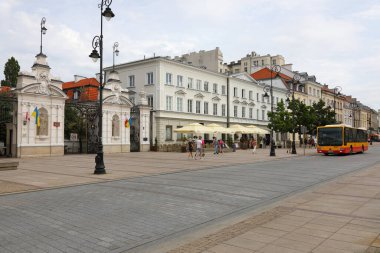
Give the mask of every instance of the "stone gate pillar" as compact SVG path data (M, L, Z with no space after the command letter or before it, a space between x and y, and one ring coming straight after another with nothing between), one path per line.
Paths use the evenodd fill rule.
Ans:
M41 53L37 55L31 72L20 72L18 77L17 84L15 91L17 95L18 104L17 109L17 157L30 156L39 156L64 155L64 109L67 96L62 90L62 81L58 78L51 75L49 66L46 60L47 56Z
M146 93L143 91L139 91L139 96L138 105L140 113L140 151L144 151L145 152L150 150L150 114L151 108L148 104L146 97Z

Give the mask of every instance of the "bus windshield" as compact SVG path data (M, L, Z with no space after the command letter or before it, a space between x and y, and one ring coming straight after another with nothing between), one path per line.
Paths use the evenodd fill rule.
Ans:
M342 128L319 128L318 131L318 145L323 146L340 146L343 144L342 141Z

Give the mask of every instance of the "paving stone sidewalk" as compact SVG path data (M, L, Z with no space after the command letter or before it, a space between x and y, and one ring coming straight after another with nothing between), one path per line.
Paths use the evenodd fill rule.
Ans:
M307 252L320 253L357 253L361 252L370 253L380 252L380 164L368 169L353 173L328 183L326 183L306 192L287 198L264 212L205 236L169 251L169 253L185 253L189 252L216 253L250 253L254 252L267 253L303 253Z
M250 150L239 150L236 152L229 152L218 155L207 153L205 158L200 160L189 159L187 153L157 152L123 153L111 154L105 154L106 175L94 175L95 155L72 155L53 157L35 157L18 159L20 163L18 170L0 171L0 194L4 194L51 188L110 181L129 178L191 170L195 170L237 164L253 163L276 159L283 159L295 157L294 155L288 154L285 149L276 149L276 157L269 157L269 149L258 149L254 156ZM315 149L306 149L306 155L317 155ZM303 156L303 149L299 149L299 156Z

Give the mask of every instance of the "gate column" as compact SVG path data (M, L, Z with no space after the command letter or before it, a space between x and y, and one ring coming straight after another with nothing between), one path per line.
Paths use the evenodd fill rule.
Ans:
M148 104L146 97L146 93L144 91L140 91L139 94L138 106L140 113L140 151L144 151L145 152L150 150L150 114L151 108Z

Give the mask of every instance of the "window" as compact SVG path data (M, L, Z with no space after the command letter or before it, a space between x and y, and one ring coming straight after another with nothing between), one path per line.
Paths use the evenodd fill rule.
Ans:
M188 78L188 88L191 89L193 88L193 78Z
M246 116L246 107L242 107L242 118L245 118Z
M213 105L213 115L217 116L218 115L217 108L218 110L218 105L219 104L215 103Z
M214 83L213 84L213 93L218 93L218 84Z
M200 114L200 112L201 108L200 110L201 105L201 101L196 101L196 113Z
M172 85L172 74L170 73L166 73L166 84L168 85Z
M182 141L184 136L184 134L182 133L177 133L177 141ZM184 126L177 126L177 129L179 129L183 127Z
M259 120L259 109L257 109L257 112L256 117L257 115L257 120Z
M208 83L206 80L204 83L204 91L208 91Z
M276 59L272 60L272 65L276 65L276 60L274 60Z
M166 125L166 132L165 130L166 136L166 141L171 141L172 139L172 126Z
M234 117L237 117L238 115L238 106L234 106Z
M201 90L201 80L197 80L196 87L197 90Z
M244 72L248 72L248 71L247 67L244 67Z
M311 87L309 87L309 93L307 93L311 95L312 91L311 93Z
M316 96L316 90L317 89L313 88L313 96Z
M39 109L38 110L38 117L36 133L37 136L48 136L49 123L48 112L45 108L41 108Z
M207 116L208 112L208 102L204 102L204 114L206 114Z
M79 90L75 90L73 94L73 98L74 100L78 100L80 97L80 91Z
M153 72L149 72L148 74L147 72L147 83L148 85L152 85L154 83L153 78Z
M226 93L226 86L224 85L222 85L222 95L225 95Z
M256 68L258 65L258 61L256 59L254 62L253 60L253 64Z
M120 135L120 122L119 117L118 115L114 115L112 119L112 137L119 137Z
M171 96L166 96L166 110L168 111L172 111L172 107L173 97Z
M127 78L129 78L129 87L135 87L135 76L133 75L131 75Z
M249 99L252 100L253 100L253 91L249 91Z
M224 104L222 104L222 116L226 116L226 105Z
M177 110L178 112L182 112L183 110L183 98L177 97Z
M252 119L253 119L253 108L249 108L249 118Z
M238 97L238 88L236 87L234 87L234 97Z
M148 105L151 107L153 107L153 95L148 95L147 97Z
M262 94L262 102L264 102L264 95L266 94Z
M262 120L265 120L265 110L262 110Z
M177 75L177 86L179 87L183 87L183 76L179 75Z
M276 103L277 105L279 101L279 97L276 97Z
M264 60L261 60L261 65L264 66Z
M245 93L245 89L242 89L242 96L240 97L245 98L246 98L245 95L246 97Z
M319 97L319 90L317 90L317 97Z
M257 93L257 100L259 103L259 93Z
M189 99L188 99L187 103L188 101L188 108L187 109L189 110L186 110L190 113L194 112L193 111L192 109L194 108L192 108L193 104L193 100Z

